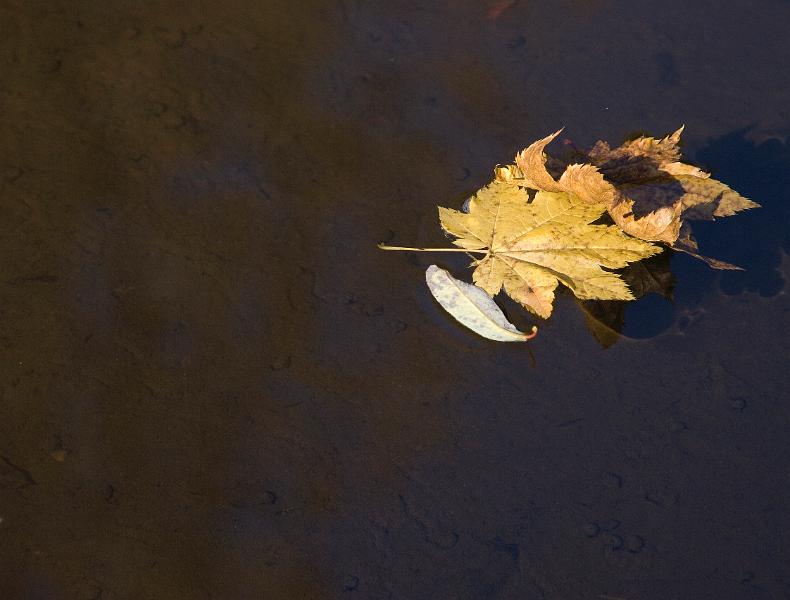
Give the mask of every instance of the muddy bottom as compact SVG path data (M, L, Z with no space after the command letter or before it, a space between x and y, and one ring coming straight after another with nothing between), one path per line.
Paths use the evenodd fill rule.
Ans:
M790 169L789 3L669 2L654 7L616 1L303 2L145 3L88 0L73 4L5 0L0 5L0 535L0 596L4 599L259 599L778 600L790 596L790 441L790 299ZM552 319L543 323L504 299L505 312L518 326L541 328L530 345L490 343L457 326L430 297L423 274L432 261L469 281L468 258L380 252L375 243L422 246L445 244L435 206L457 207L520 149L565 125L563 136L584 148L600 138L615 143L640 132L663 136L685 123L684 157L764 207L694 228L704 254L744 266L744 272L720 273L685 255L666 260L675 280L672 296L649 295L618 313L619 327L600 330L569 294L559 295Z

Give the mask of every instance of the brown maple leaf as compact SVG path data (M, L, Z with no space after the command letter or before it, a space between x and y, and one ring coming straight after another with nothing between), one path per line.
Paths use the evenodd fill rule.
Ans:
M589 153L590 162L598 167L606 179L615 185L616 196L608 211L617 224L625 231L640 238L665 242L674 246L684 221L698 219L711 220L717 217L730 216L740 211L759 206L695 166L680 162L680 150L678 146L683 126L672 134L660 140L644 136L628 142L613 150L604 142L598 142ZM723 263L714 261L720 269Z
M743 210L760 206L694 166L680 162L679 142L683 126L672 134L660 139L642 136L613 149L605 142L598 141L584 158L588 163L564 164L547 156L543 150L560 132L555 133L534 143L515 156L515 165L495 168L495 178L501 182L539 190L571 193L588 203L603 203L614 222L625 232L642 240L662 242L677 250L689 253L720 269L738 267L699 255L690 233L679 239L682 227L686 220L700 219L711 220L717 217L729 216Z

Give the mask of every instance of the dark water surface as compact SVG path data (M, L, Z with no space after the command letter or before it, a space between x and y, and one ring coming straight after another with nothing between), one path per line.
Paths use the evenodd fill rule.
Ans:
M435 2L176 2L0 0L0 599L255 599L778 600L790 597L790 299L790 75L790 2L445 1ZM432 300L424 284L425 257L376 251L377 241L408 245L442 244L435 205L457 206L521 147L561 127L580 146L644 132L661 136L686 123L684 155L765 208L696 228L703 253L747 267L745 273L718 273L686 256L673 256L674 302L648 296L625 312L625 338L603 350L570 296L563 296L531 347L489 343L455 326ZM468 280L463 257L431 257ZM507 302L507 313L522 326L533 321Z

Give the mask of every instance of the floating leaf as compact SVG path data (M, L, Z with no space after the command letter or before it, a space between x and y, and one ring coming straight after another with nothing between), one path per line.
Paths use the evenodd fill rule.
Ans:
M582 203L576 195L539 191L531 202L527 191L519 187L494 183L482 189L470 201L468 214L446 208L439 208L440 219L444 230L456 237L455 245L486 255L474 263L473 281L492 297L503 288L507 294L537 315L547 319L551 315L555 288L560 282L570 288L577 297L584 299L634 299L631 293L619 275L603 269L619 269L630 263L660 252L660 248L641 240L629 237L616 227L605 225L591 225L606 211L603 204Z
M529 334L523 333L510 323L495 302L479 287L456 279L446 271L432 264L426 271L426 281L432 294L445 310L458 321L485 338L497 341L516 342L527 341L536 335L536 328Z
M678 250L686 251L683 241L676 244L683 223L690 219L712 220L716 217L731 216L742 210L759 207L756 203L742 196L697 167L679 162L680 151L678 146L683 127L661 140L645 136L629 142L612 151L605 142L598 142L589 154L590 161L599 168L606 179L614 183L617 191L614 203L608 209L616 223L628 233L646 240L667 242ZM721 266L728 264L711 259L703 259L715 268L730 268Z
M613 149L601 140L586 155L567 141L562 158L547 156L544 148L560 134L560 130L534 143L516 155L515 164L495 167L493 182L464 203L462 211L439 207L441 227L455 238L455 248L414 248L380 245L381 249L429 252L458 252L482 256L472 261L474 286L458 281L434 265L428 269L427 281L437 299L456 319L491 339L523 340L526 335L511 325L490 298L502 291L543 319L551 316L557 285L564 284L581 300L612 301L585 305L586 314L602 342L610 343L622 320L623 302L666 285L672 278L658 278L648 262L621 274L613 272L661 252L658 241L700 259L716 269L738 269L733 265L700 255L687 220L722 217L759 206L695 166L680 162L680 129L662 139L643 136ZM601 223L610 217L615 226Z
M553 192L562 191L576 195L583 202L605 204L608 212L617 226L630 235L648 241L665 243L677 250L686 252L703 260L713 268L734 268L727 263L703 257L690 250L686 241L677 239L686 220L702 219L706 220L733 215L742 210L758 207L756 203L742 196L697 167L679 161L681 128L662 139L642 136L613 149L604 141L597 142L587 155L576 156L575 160L589 161L589 164L568 164L546 155L544 149L560 132L555 133L534 143L516 155L516 165L500 166L495 169L495 179L502 183ZM557 179L550 171L561 173Z

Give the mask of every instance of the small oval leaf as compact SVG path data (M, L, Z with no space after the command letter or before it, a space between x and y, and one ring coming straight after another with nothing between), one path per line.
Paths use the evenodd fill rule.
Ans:
M502 311L485 291L474 285L455 279L446 271L432 264L426 271L426 281L432 294L445 310L459 322L485 338L497 341L522 342L535 337L537 329L533 327L532 333L526 334L520 331L508 321Z

